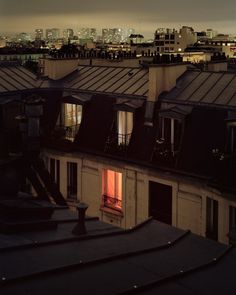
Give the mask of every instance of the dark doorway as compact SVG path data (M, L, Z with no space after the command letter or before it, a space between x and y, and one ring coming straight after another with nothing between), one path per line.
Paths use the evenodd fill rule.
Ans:
M149 181L149 216L153 216L153 218L157 220L171 225L172 223L172 187L170 186L155 182Z

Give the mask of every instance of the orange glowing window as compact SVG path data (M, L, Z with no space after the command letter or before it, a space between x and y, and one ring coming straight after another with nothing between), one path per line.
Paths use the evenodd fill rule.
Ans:
M110 170L104 170L103 173L103 203L104 207L109 207L114 209L121 210L122 206L122 173L117 172Z

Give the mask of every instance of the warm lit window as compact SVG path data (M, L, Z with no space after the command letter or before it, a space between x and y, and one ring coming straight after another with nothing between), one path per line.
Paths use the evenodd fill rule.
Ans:
M64 120L63 124L65 128L65 138L73 141L75 137L78 132L81 123L82 115L82 105L65 103L64 106Z
M82 115L82 105L73 104L65 103L65 122L64 122L66 127L68 127L78 125L81 123Z
M122 206L122 173L117 172L110 170L104 170L103 173L103 206L118 210L121 210Z
M129 143L133 128L133 113L131 112L122 111L118 111L117 115L118 127L118 143L119 145L123 144L124 145L128 145Z

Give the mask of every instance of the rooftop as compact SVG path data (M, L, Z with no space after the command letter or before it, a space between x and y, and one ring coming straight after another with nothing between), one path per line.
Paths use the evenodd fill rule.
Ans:
M8 235L1 234L0 257L1 294L76 294L80 292L84 294L126 294L131 293L144 294L165 294L169 290L175 289L175 293L180 294L203 294L208 290L214 290L214 294L220 294L226 289L228 294L234 294L235 283L234 276L234 267L236 260L236 252L227 246L201 237L186 231L175 228L151 219L130 230L122 230L99 221L95 218L86 220L87 234L75 237L71 232L76 223L74 214L67 209L57 209L53 219L58 221L58 228L44 231L26 232L22 234Z
M213 72L192 70L191 71L187 71L179 78L175 87L165 96L164 101L167 102L177 102L183 104L199 105L223 107L230 108L236 108L236 74L227 72Z

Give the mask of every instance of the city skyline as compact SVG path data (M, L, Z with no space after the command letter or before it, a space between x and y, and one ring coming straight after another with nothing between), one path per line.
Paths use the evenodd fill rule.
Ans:
M183 25L191 26L197 31L212 28L222 33L236 34L236 21L233 19L236 11L236 6L232 0L227 0L216 5L212 5L211 1L207 1L200 0L196 3L190 3L186 0L179 1L178 4L172 0L165 2L150 0L145 1L136 0L135 4L121 0L119 2L104 0L97 2L88 1L84 3L80 0L68 0L66 7L64 1L60 0L47 2L46 0L41 0L38 4L28 0L22 0L20 7L16 0L0 0L0 26L2 32L21 32L25 31L30 32L37 28L49 28L56 27L60 29L66 28L95 27L99 29L109 27L128 27L135 28L137 32L142 33L148 38L153 36L154 31L159 27L174 27L178 29Z

